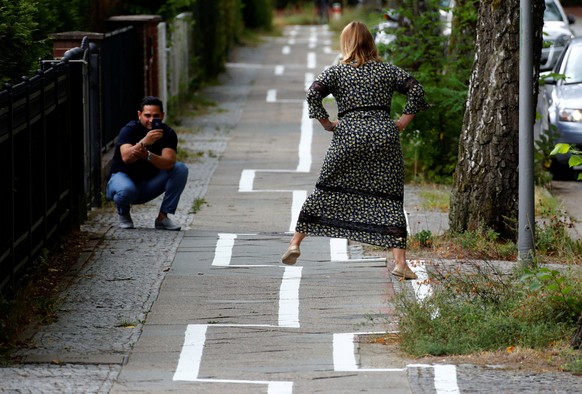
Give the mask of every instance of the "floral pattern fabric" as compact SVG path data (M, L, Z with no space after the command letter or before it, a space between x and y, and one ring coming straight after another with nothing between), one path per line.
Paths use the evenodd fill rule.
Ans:
M329 116L321 101L331 93L337 102L340 123L335 129L314 191L306 200L299 215L296 231L310 235L345 238L370 244L393 248L405 248L407 235L405 214L403 208L404 170L399 131L390 116L390 108L393 92L400 92L408 96L403 114L414 114L429 107L424 98L424 91L421 85L405 71L391 64L378 62L368 62L358 68L345 64L329 67L318 76L308 91L307 98L310 118L323 119Z

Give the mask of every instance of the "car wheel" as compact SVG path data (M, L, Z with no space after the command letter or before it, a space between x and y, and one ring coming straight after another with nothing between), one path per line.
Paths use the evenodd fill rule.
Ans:
M577 180L578 171L573 169L566 164L563 164L553 158L550 168L550 172L552 173L554 180L565 181L572 181Z

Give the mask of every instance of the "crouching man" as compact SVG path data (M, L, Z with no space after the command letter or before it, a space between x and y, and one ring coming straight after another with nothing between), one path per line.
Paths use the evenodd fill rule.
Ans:
M187 166L183 163L176 161L177 144L177 136L174 130L162 122L164 117L163 104L159 98L148 96L141 101L137 114L139 119L129 121L120 131L117 139L112 162L110 177L107 184L106 199L114 201L119 218L119 227L131 230L134 226L130 213L131 205L147 203L164 193L163 200L157 217L154 224L156 229L173 230L180 230L181 226L175 223L168 215L175 214L181 195L187 182L188 170Z

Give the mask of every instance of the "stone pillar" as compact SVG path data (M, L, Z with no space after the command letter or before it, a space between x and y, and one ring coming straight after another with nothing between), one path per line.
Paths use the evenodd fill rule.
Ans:
M107 23L109 30L113 30L128 26L133 26L137 39L138 51L141 55L139 60L141 71L141 79L143 82L143 96L160 96L159 84L158 80L159 76L158 39L158 25L163 19L157 15L123 15L121 16L115 16L108 19Z

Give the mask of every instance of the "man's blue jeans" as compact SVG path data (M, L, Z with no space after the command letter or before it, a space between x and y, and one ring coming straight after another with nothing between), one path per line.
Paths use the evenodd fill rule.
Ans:
M167 214L175 214L181 195L187 182L188 170L187 165L178 161L170 171L160 170L158 174L152 179L136 182L132 181L125 173L119 172L113 174L107 184L106 197L109 200L113 200L116 206L118 214L123 215L127 215L130 211L131 205L142 204L152 200L165 192L160 211Z

